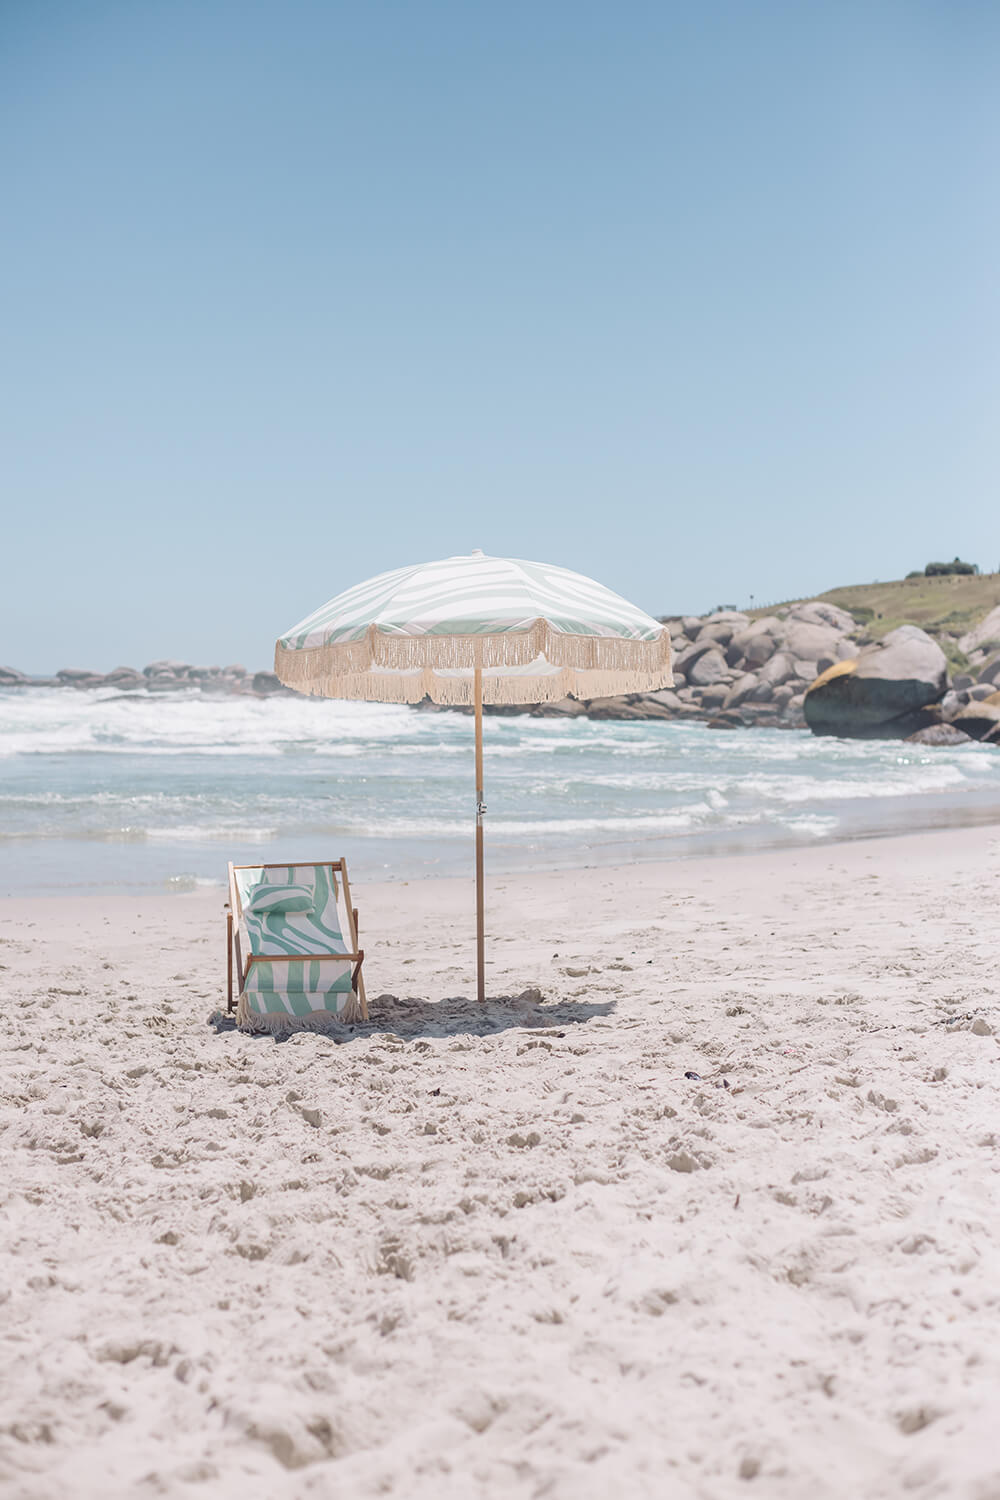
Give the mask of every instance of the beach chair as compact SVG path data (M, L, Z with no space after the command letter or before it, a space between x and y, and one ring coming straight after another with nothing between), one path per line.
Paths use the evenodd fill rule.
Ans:
M229 900L227 914L228 1012L235 1010L238 1027L251 1031L278 1031L290 1029L322 1029L332 1021L351 1023L368 1018L362 972L364 953L358 946L358 914L352 903L345 861L339 860L316 863L229 865ZM234 999L234 964L238 990Z

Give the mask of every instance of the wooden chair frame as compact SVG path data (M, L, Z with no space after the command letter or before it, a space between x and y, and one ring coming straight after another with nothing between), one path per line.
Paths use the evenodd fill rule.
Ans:
M228 865L229 897L226 914L227 928L227 1014L236 1010L238 996L243 993L252 965L256 962L353 962L352 988L358 996L363 1019L369 1018L362 972L365 951L359 947L358 936L359 912L352 904L348 874L345 860L295 860L263 864ZM349 937L354 949L344 953L248 955L244 963L240 942L239 923L243 913L236 873L241 870L293 869L307 866L322 866L330 870L335 898L340 899L336 876L339 871L348 919ZM237 997L233 994L234 954L236 959Z

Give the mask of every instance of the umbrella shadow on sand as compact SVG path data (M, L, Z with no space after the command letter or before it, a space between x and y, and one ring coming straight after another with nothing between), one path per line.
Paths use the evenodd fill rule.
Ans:
M256 1033L258 1038L280 1043L303 1034L321 1035L339 1045L374 1036L390 1036L407 1042L429 1037L486 1036L516 1028L544 1035L613 1015L617 1004L614 1000L589 1002L568 1000L545 1003L537 990L529 990L518 996L503 996L481 1003L473 997L457 996L434 1001L383 994L370 1001L373 1013L369 1020L348 1026L331 1019L321 1028L305 1027ZM217 1011L209 1018L217 1033L236 1030L235 1018Z

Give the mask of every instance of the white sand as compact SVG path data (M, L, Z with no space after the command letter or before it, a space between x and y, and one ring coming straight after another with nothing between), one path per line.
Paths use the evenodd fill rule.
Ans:
M484 1019L467 999L471 932L469 885L445 881L358 890L371 993L420 997L372 1004L375 1022L341 1044L309 1033L279 1044L205 1024L222 991L222 895L0 902L4 1152L0 1329L0 1493L22 1500L136 1496L287 1497L723 1497L752 1494L786 1500L1000 1496L1000 1060L996 957L1000 831L994 827L812 850L495 881L489 902L494 995L540 986L545 1004L492 1003Z

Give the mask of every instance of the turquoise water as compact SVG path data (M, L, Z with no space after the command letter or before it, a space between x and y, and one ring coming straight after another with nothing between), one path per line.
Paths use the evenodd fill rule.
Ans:
M297 699L212 698L195 692L164 697L64 690L0 691L0 893L102 888L182 889L224 879L226 861L348 856L355 879L408 879L427 874L467 874L471 867L474 806L472 721L463 714L418 712L402 707ZM488 860L492 871L616 863L836 839L1000 819L1000 752L988 746L932 749L891 742L821 740L793 731L713 731L697 724L594 722L487 718L485 740Z

